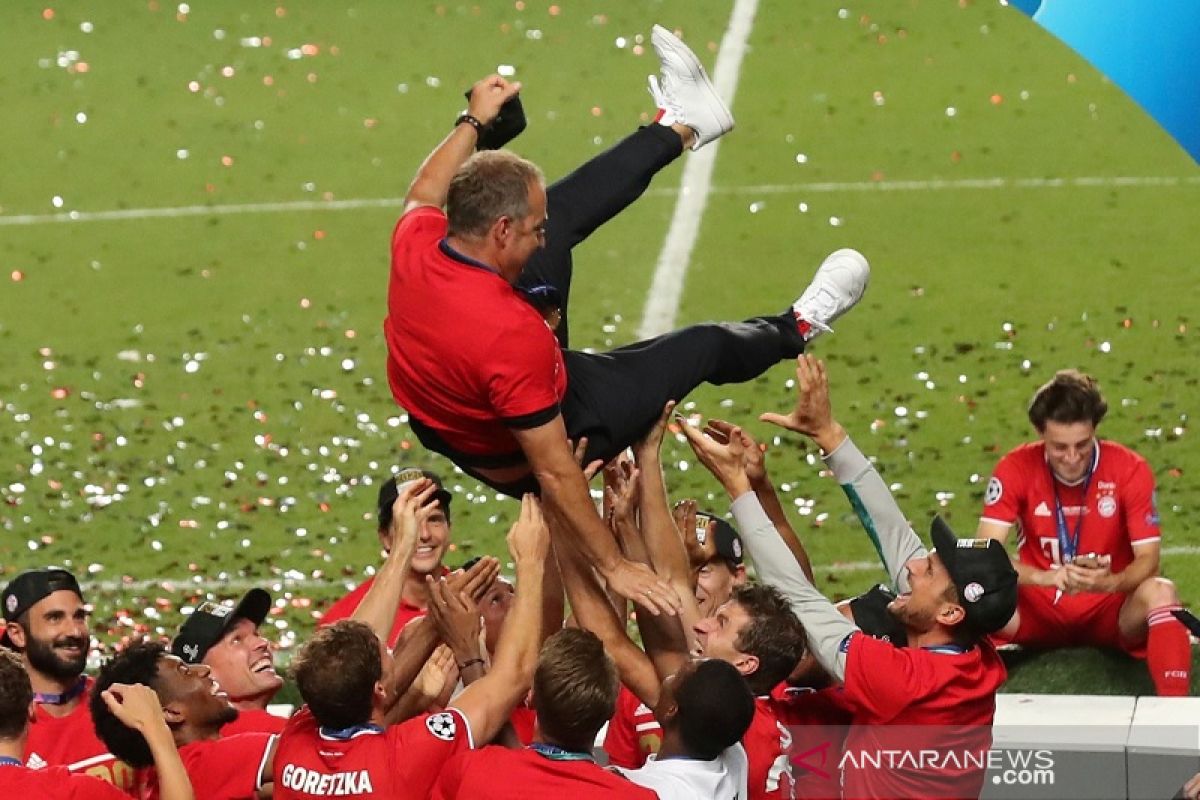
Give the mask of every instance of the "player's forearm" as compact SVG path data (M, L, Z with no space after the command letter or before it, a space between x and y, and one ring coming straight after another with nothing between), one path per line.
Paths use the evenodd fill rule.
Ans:
M527 689L531 681L540 646L542 605L545 566L543 562L526 560L517 562L516 571L517 589L514 604L506 619L491 671L504 674L508 680Z
M875 547L895 588L902 592L908 590L905 565L910 559L924 555L927 551L910 526L887 486L870 462L849 437L845 435L832 451L828 451L823 458L840 484L859 520Z
M189 778L179 755L171 733L165 723L160 723L142 732L152 754L157 775L161 800L194 800L193 790Z
M411 547L406 554L389 555L375 577L369 589L350 618L368 625L383 642L387 645L402 595L404 581L407 575L411 561Z
M754 493L748 492L734 500L732 509L746 550L752 559L760 581L781 591L804 626L809 646L825 669L839 681L844 677L845 657L840 651L841 642L857 629L812 584L791 555Z
M639 513L643 538L653 569L672 585L682 602L678 621L672 623L675 628L680 628L686 635L701 617L695 597L696 572L691 568L686 548L671 514L663 473L657 451L651 454L642 454L638 462L640 474ZM651 616L639 614L639 627L643 618ZM647 620L647 624L654 625L653 620ZM654 652L647 642L647 650Z
M1018 575L1018 584L1022 585L1046 587L1055 585L1056 570L1042 570L1032 565L1016 560L1012 560Z
M791 526L773 485L765 474L762 480L750 482L753 490L768 517L775 526L778 533L809 580L814 582L814 575L809 557L801 541Z
M596 511L581 469L571 461L569 465L557 466L540 469L535 464L535 475L543 491L544 499L565 524L560 528L582 551L595 566L604 573L617 567L621 560L621 553L613 536Z
M405 198L407 208L417 205L441 207L445 204L450 182L458 170L474 151L477 139L477 133L473 125L463 123L457 125L428 157L419 169L410 186Z
M388 695L396 702L411 686L438 644L439 639L436 627L428 617L423 617L412 623L406 628L393 654L392 665L387 677L391 690Z

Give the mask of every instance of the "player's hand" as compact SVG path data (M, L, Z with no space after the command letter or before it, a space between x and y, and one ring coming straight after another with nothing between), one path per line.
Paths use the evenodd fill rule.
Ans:
M1056 589L1061 592L1068 592L1067 572L1063 566L1059 566L1053 569L1042 571L1036 573L1036 583L1042 586Z
M468 113L476 118L485 126L493 122L498 115L503 104L517 94L521 88L520 82L510 82L497 74L492 74L474 84L468 104Z
M435 579L431 576L426 576L426 584L429 590L427 612L432 619L444 643L452 649L457 660L464 662L480 657L480 641L481 617L477 604L465 593L451 591L445 579Z
M1105 555L1099 557L1095 566L1089 566L1073 563L1065 565L1067 589L1072 594L1089 592L1096 593L1110 593L1114 591L1117 579L1111 571L1111 556Z
M455 656L448 646L442 644L435 649L418 674L412 685L414 689L423 702L423 707L428 707L430 703L439 697L456 672Z
M539 502L533 494L528 493L523 496L519 518L512 526L507 537L507 542L510 553L519 568L523 564L544 564L549 551L550 535Z
M705 433L718 441L728 441L734 430L738 430L744 464L747 476L753 485L758 486L768 482L764 450L754 438L743 429L723 420L715 419L709 419L705 429Z
M577 443L568 440L572 447L574 457L575 461L583 473L586 481L590 482L601 469L605 463L601 459L596 459L586 464L584 464L588 442L588 437L581 437Z
M751 490L751 486L744 461L740 427L733 426L728 436L711 428L703 433L680 419L683 432L697 457L725 488L732 500Z
M622 559L612 569L600 571L608 586L619 595L636 603L656 616L663 613L670 615L676 615L683 604L674 589L666 582L662 580L646 565Z
M1186 800L1200 800L1200 774L1199 772L1185 783L1179 795Z
M716 556L715 539L712 535L712 523L707 524L703 543L699 535L697 502L692 499L685 499L677 503L673 509L673 517L682 538L688 558L689 564L693 569L700 569Z
M471 598L472 602L478 604L491 588L499 574L500 568L500 561L492 556L483 556L474 563L468 570L457 570L445 577L449 590L455 593L462 593Z
M426 477L407 484L398 494L392 508L390 560L402 562L410 557L415 548L422 524L430 515L441 506L432 498L438 486Z
M829 392L829 385L824 362L810 355L802 355L797 358L797 403L788 415L765 413L760 416L761 420L807 436L828 452L840 442L842 431L833 416Z
M671 400L666 403L660 416L643 437L632 445L635 463L639 465L658 458L663 440L673 412L676 406L676 401Z
M145 685L115 683L102 693L102 697L110 712L126 726L144 733L154 726L166 724L163 716L161 702L156 692Z
M639 470L626 456L622 455L607 465L603 470L604 474L605 507L610 509L610 526L615 532L622 524L636 529L638 502L640 493Z

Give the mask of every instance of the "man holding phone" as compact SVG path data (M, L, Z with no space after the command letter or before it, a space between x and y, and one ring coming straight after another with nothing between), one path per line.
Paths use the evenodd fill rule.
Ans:
M1005 541L1014 523L1019 524L1018 556L1019 596L1018 610L996 639L1035 648L1086 645L1119 649L1146 661L1158 696L1181 696L1189 694L1191 650L1188 632L1172 612L1181 607L1174 583L1159 576L1161 539L1152 472L1143 457L1114 442L1096 439L1096 430L1108 408L1094 378L1074 370L1063 370L1036 392L1027 413L1041 439L1012 449L998 464L985 491L985 505L977 536Z

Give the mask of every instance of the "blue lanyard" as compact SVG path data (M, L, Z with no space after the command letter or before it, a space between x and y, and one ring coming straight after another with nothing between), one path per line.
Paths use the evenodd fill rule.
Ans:
M952 644L944 644L938 645L923 646L920 649L930 652L940 654L955 655L967 653L968 648Z
M1055 509L1056 529L1060 554L1060 562L1064 564L1069 563L1075 556L1080 538L1083 521L1087 510L1087 501L1090 484L1099 460L1099 441L1094 442L1095 451L1092 462L1088 469L1083 485L1083 495L1073 534L1069 535L1064 509L1060 497L1058 487L1058 480L1048 462L1047 467L1055 499Z
M364 732L379 733L383 732L382 728L373 724L364 724L362 725L357 725L342 729L336 729L323 726L319 728L319 733L323 736L331 739L344 741L352 739L356 734Z
M51 705L65 705L83 694L86 688L87 682L87 677L82 674L75 685L67 691L60 694L37 692L34 693L34 699L38 704Z
M22 761L19 759L7 756L0 756L0 767L7 766L12 766L19 767L23 766Z
M534 742L527 746L535 752L548 759L555 761L595 761L590 754L571 751L566 750L553 745L538 742Z

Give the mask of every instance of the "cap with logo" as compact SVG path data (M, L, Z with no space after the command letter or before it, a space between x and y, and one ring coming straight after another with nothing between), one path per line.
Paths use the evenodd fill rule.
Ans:
M1017 573L1005 548L999 541L990 539L958 539L948 525L939 517L935 517L931 527L931 536L935 551L946 568L956 588L970 628L979 633L991 633L1003 627L1011 619L1017 608Z
M14 621L41 600L58 591L64 590L73 592L83 601L82 592L75 576L65 569L57 567L28 570L17 575L5 588L0 596L0 605L3 609L4 619L9 622ZM6 631L0 635L0 646L12 647Z
M394 476L385 479L379 490L378 501L378 529L384 530L390 527L392 519L392 508L399 495L400 488L413 481L425 478L433 482L437 488L433 496L441 505L448 519L452 494L444 488L442 480L434 472L411 467L400 468Z
M257 626L261 624L269 612L271 605L271 595L263 589L254 588L248 591L235 606L207 601L198 606L182 625L171 645L171 652L188 664L200 663L211 647L217 643L238 620L245 619Z
M698 543L703 547L706 543L706 539L710 522L715 522L713 529L714 546L718 556L736 565L743 564L743 549L739 535L729 522L717 515L705 512L696 514L696 534Z

